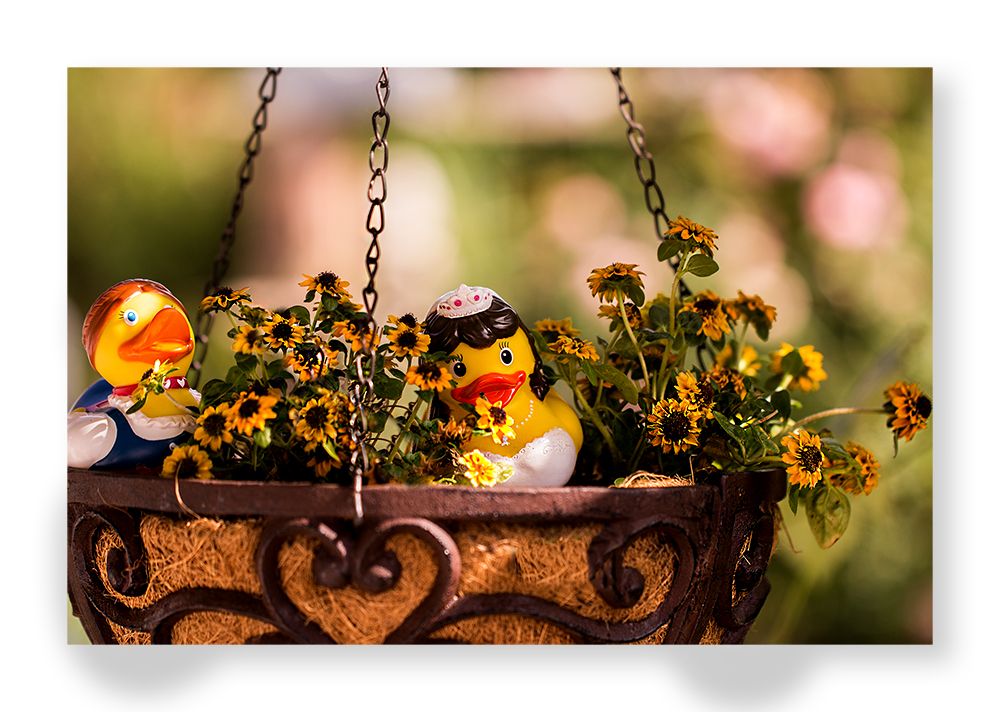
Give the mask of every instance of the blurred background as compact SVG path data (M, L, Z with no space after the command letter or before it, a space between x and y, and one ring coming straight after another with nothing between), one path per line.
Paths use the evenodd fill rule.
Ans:
M809 412L839 406L880 407L884 388L897 380L919 383L932 399L932 71L918 68L623 69L622 77L645 133L669 217L682 215L717 231L720 273L688 284L732 299L739 289L777 307L777 320L767 344L751 343L765 356L786 341L820 350L829 379L802 399ZM617 261L639 264L649 296L669 289L670 269L656 261L656 236L627 138L614 79L606 68L482 69L390 68L387 192L375 319L411 312L421 318L435 298L462 283L492 287L516 308L527 322L570 317L586 338L608 335L585 281L591 269ZM81 319L97 295L120 280L141 277L163 282L194 314L230 213L265 69L86 69L68 70L67 408L95 377L80 343ZM302 300L301 275L332 271L348 281L357 302L366 277L369 162L379 69L285 69L280 73L224 283L249 290L258 304L279 309ZM874 415L824 421L840 439L862 443L882 462L880 487L870 496L854 499L846 536L826 552L818 549L803 519L784 508L787 530L767 574L774 587L746 643L928 643L932 641L932 426L894 453L884 417ZM202 381L224 374L231 358L228 348L210 347ZM69 642L87 642L76 620L69 616Z

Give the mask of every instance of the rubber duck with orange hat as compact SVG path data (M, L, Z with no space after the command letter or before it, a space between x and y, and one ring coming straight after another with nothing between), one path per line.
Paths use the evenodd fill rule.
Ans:
M139 465L157 465L169 454L173 443L196 428L192 409L197 407L201 395L189 386L185 375L193 360L194 334L184 306L162 284L146 279L131 279L116 284L98 297L85 316L82 338L90 363L102 377L79 397L68 416L68 463L71 467L101 469L134 469ZM149 370L168 365L175 369L166 380L164 394L150 394L142 408L132 413L126 413L137 401L132 397L137 385Z
M450 354L449 367L457 386L441 392L439 398L457 421L469 416L469 407L483 400L503 410L510 419L513 435L496 442L490 435L473 437L464 448L468 451L476 449L492 461L513 465L513 473L500 486L553 487L565 485L572 475L583 438L579 418L571 406L552 388L542 368L542 362L529 331L514 309L489 288L462 286L442 296L433 304L426 317L426 333L431 336L430 351Z

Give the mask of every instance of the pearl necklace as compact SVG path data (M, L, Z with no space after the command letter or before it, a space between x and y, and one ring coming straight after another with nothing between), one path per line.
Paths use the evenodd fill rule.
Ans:
M534 404L532 400L529 400L528 405L528 412L525 418L518 423L517 426L518 427L525 425L531 418L533 414Z

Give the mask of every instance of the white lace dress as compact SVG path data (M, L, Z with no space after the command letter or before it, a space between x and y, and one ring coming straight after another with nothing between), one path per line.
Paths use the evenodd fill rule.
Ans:
M570 478L575 467L577 453L574 442L568 432L561 428L553 428L541 436L531 441L512 457L507 457L484 451L483 455L493 462L511 464L514 469L513 474L506 480L496 486L525 487L557 487L565 485Z

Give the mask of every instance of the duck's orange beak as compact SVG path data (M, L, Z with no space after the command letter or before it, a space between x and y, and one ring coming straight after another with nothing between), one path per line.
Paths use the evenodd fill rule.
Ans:
M499 400L502 408L506 407L526 379L525 371L519 371L511 374L491 373L484 374L466 386L452 390L451 395L456 401L473 404L481 394L492 404Z
M134 338L124 343L119 347L118 354L121 359L127 361L139 361L152 364L157 360L169 360L175 363L193 350L194 345L189 324L186 318L176 308L164 308L159 311L145 328Z

